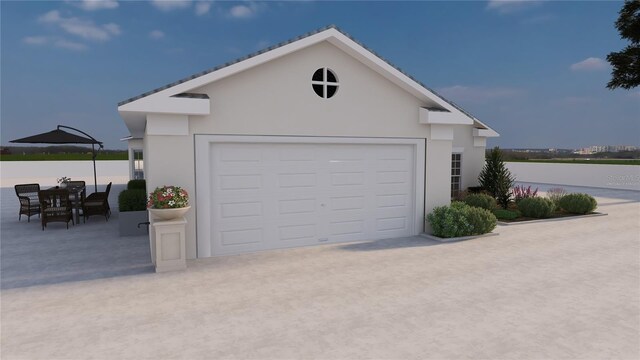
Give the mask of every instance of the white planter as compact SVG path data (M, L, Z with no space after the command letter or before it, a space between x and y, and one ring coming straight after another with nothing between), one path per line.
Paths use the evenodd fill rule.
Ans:
M190 205L186 207L180 208L158 209L152 208L148 208L149 212L156 218L162 220L171 220L175 219L182 218L191 207Z

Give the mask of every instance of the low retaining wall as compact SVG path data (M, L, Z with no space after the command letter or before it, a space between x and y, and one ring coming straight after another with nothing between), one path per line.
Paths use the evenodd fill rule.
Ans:
M628 165L575 164L514 162L505 163L511 172L519 182L551 184L606 188L625 190L640 190L640 166Z
M57 185L57 178L65 176L77 181L85 181L88 186L94 183L92 160L82 161L4 161L0 162L0 187L12 187L16 184L27 183L38 183L43 187L53 186ZM112 182L115 184L121 184L126 183L129 179L128 161L124 160L96 161L97 182L102 185ZM94 192L92 188L90 192Z

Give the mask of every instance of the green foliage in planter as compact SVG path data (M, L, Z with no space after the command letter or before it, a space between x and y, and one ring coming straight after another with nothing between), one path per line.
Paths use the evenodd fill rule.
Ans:
M483 187L479 186L475 186L471 187L468 187L467 189L468 193L474 194L477 193L481 193L486 190Z
M579 214L586 214L592 212L597 207L597 203L595 199L591 196L587 194L577 193L572 194L568 194L563 196L558 202L559 207L565 211L570 213Z
M488 191L497 201L498 204L505 209L507 208L512 197L511 188L512 190L515 180L502 159L502 154L499 148L495 147L489 154L487 158L484 166L480 174L478 179L481 187Z
M463 201L469 206L476 207L489 210L493 210L496 206L496 200L491 196L486 194L480 193L472 194L465 197Z
M118 198L119 212L138 211L142 211L146 210L147 198L146 190L142 189L127 189L129 190L124 190L119 194Z
M469 206L465 211L465 216L472 228L470 235L478 235L485 234L490 232L496 227L497 223L497 219L495 215L489 210L477 207Z
M140 189L145 191L146 193L146 181L143 179L138 179L134 180L130 180L127 184L127 189L129 190Z
M513 220L521 216L521 214L517 211L510 210L504 209L495 209L494 208L493 213L499 220Z
M521 200L518 204L518 209L524 217L539 218L547 218L551 215L555 208L555 204L550 200L546 198L534 197L536 198L526 198Z
M431 225L434 235L440 237L445 238L460 237L474 235L478 235L490 232L495 228L497 220L493 214L487 210L469 206L461 202L452 202L450 206L443 206L434 208L433 212L427 215L427 219Z
M559 202L562 197L564 197L567 193L563 188L557 187L559 188L552 188L547 191L546 197L552 201L555 205L555 209L556 211L560 210Z

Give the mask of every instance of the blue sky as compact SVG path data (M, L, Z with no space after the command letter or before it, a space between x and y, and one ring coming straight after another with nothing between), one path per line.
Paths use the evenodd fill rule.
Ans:
M8 140L54 129L57 124L77 127L104 141L107 148L125 148L118 139L129 134L117 112L117 103L130 97L330 24L334 24L431 88L458 104L502 134L500 138L490 140L489 146L514 147L580 147L596 144L619 144L640 145L640 89L611 91L605 88L611 69L604 59L609 52L625 47L614 26L622 2L489 1L451 2L251 2L163 1L94 1L1 2L1 144L8 145Z

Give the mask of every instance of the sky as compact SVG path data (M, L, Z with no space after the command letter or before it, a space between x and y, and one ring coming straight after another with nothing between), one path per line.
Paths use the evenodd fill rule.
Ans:
M500 1L326 2L126 1L105 0L101 1L1 1L0 140L4 147L10 140L52 130L59 124L76 127L103 141L107 149L124 149L127 145L119 140L129 134L117 111L118 102L311 31L333 24L446 98L453 101L501 134L499 138L489 140L488 145L506 148L578 148L593 145L640 145L640 88L629 90L607 90L611 69L605 59L607 54L627 46L613 26L623 2L619 1Z

